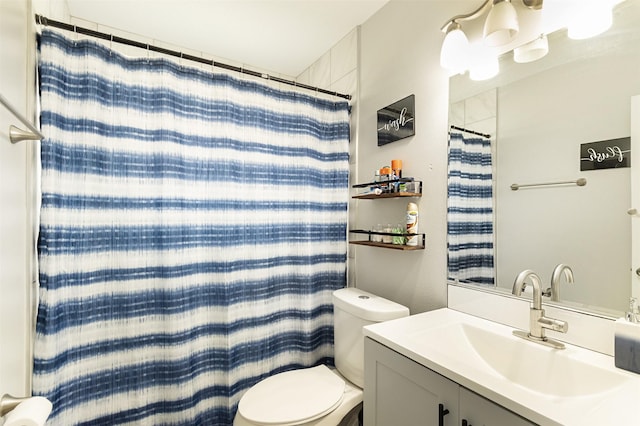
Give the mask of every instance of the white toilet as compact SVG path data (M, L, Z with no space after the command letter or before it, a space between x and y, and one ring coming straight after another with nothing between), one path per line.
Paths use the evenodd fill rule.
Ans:
M234 426L267 425L312 425L335 426L363 401L364 365L364 339L362 327L371 324L407 316L410 309L394 302L354 288L345 288L333 292L334 320L334 357L336 369L329 368L323 365L276 374L258 383L248 390L240 400L238 410L234 420Z

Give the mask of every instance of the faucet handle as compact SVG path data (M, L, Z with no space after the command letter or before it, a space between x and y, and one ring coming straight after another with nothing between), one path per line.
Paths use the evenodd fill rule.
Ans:
M538 319L538 323L544 328L563 333L566 333L568 330L568 323L565 321L554 319L543 316Z
M548 288L543 291L542 291L541 295L544 297L551 297L552 295L552 291L551 287L548 287Z

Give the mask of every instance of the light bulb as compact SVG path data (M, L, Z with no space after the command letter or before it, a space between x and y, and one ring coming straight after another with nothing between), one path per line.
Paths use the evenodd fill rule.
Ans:
M518 47L519 48L514 49L514 61L518 63L526 63L535 61L545 56L549 50L548 40L546 35L542 34L541 36L530 42Z
M579 3L574 13L568 26L568 37L576 40L588 38L596 36L604 32L610 28L613 20L612 2L604 0L589 0Z
M471 61L469 69L469 76L471 80L478 81L487 80L495 76L499 73L499 61L496 52L479 42L470 49L471 55Z
M493 47L507 44L515 37L519 30L518 16L514 7L509 0L496 0L488 14L484 24L483 35L486 44Z
M448 70L453 74L462 74L467 68L467 58L469 50L469 43L465 34L458 23L453 22L450 26L443 42L441 50L440 63L442 67Z

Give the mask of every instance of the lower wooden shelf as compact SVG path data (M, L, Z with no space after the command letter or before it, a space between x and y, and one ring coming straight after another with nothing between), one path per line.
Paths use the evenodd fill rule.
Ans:
M350 230L349 233L368 235L368 240L355 240L349 241L350 244L367 246L391 249L408 251L419 250L424 250L426 238L425 234L402 234L379 232L364 230ZM371 241L371 235L377 235L398 237L399 236L408 237L406 236L418 237L418 245L412 246L414 245L397 244Z
M416 250L422 250L426 247L422 246L412 246L396 244L367 241L349 241L349 244L369 246L376 247L407 251Z

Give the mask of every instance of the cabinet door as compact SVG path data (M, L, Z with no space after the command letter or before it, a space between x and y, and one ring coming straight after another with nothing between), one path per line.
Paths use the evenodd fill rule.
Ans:
M365 342L365 371L364 394L364 425L369 426L440 426L458 426L458 397L459 385L386 347L366 337Z
M500 426L504 425L513 426L531 426L535 424L506 409L463 387L460 387L460 424L466 426Z

